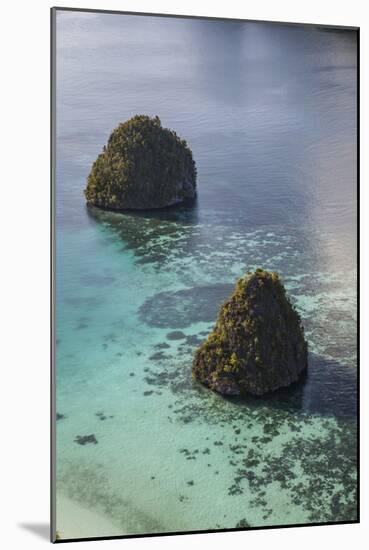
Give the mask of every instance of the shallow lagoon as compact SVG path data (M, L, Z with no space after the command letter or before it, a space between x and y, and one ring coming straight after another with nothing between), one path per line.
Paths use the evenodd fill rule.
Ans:
M58 13L57 198L56 270L57 412L64 416L57 421L57 492L110 519L121 532L129 534L348 520L356 519L356 84L356 41L352 33L267 25L67 13ZM256 266L279 271L303 319L310 350L310 368L307 378L292 388L261 399L227 400L206 390L191 380L191 360L194 349L211 329L218 306L229 293L237 277ZM138 112L161 116L162 124L173 128L189 141L198 167L199 198L195 206L142 214L115 214L85 209L82 191L91 164L105 142L112 127ZM80 445L77 438L94 434L95 440ZM57 523L63 537L63 518L57 508ZM90 536L82 527L79 536Z

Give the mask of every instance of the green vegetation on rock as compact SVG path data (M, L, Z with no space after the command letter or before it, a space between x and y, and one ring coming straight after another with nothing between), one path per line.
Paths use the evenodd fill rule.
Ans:
M84 193L88 204L110 210L141 209L160 208L180 203L187 199L193 199L196 195L196 170L191 151L185 141L180 139L175 132L162 127L159 117L150 118L144 115L136 115L113 130L106 145L93 164Z
M294 308L286 295L284 287L277 273L258 269L253 273L249 273L237 281L234 292L221 306L214 329L203 344L196 351L192 367L194 377L207 386L223 395L236 395L249 393L259 395L287 386L298 380L300 375L307 367L307 344L299 315Z

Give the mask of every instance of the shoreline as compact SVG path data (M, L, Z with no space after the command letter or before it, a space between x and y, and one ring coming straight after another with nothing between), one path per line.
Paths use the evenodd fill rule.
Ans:
M91 510L63 495L57 494L56 517L56 528L61 540L80 538L102 537L113 536L123 536L127 534L115 524L106 516Z

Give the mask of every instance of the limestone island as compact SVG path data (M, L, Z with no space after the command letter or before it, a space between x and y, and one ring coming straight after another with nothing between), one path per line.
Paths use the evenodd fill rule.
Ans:
M162 127L159 117L136 115L113 130L106 145L93 164L84 193L88 204L108 210L150 209L167 207L196 198L196 168L192 153L185 140L180 139L174 131Z
M220 307L215 326L205 342L196 351L192 365L193 376L202 383L215 391L228 396L248 394L259 396L296 382L308 364L308 347L299 315L290 302L278 274L258 269L253 273L249 272L237 281L234 292Z

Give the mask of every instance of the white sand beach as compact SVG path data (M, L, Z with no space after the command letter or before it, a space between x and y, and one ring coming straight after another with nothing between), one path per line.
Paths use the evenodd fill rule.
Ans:
M107 517L85 508L79 504L64 496L58 495L57 500L57 531L62 539L83 538L88 537L121 536L125 534L119 527L110 521Z

